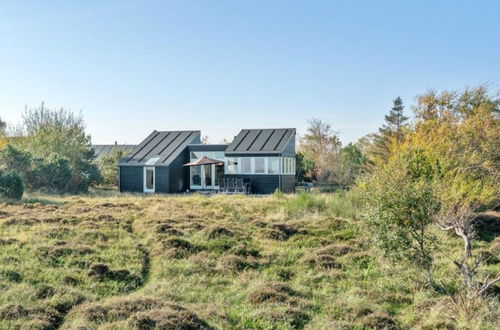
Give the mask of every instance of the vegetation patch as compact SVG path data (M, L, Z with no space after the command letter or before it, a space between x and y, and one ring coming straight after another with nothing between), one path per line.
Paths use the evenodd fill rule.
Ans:
M265 285L249 294L248 299L252 304L271 303L278 303L285 302L289 301L292 296L296 296L299 294L285 283L281 282L270 282Z
M285 223L272 223L266 226L268 227L261 232L265 238L284 241L289 239L291 236L301 233L295 227L289 224Z
M210 239L214 239L222 237L233 237L234 233L230 230L222 226L218 225L214 225L206 228L206 234L209 240Z

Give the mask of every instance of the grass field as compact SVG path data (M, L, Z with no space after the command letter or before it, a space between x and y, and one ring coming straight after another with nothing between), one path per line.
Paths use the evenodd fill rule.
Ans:
M311 329L456 328L491 329L499 326L498 301L493 298L478 307L473 316L458 313L444 291L425 289L420 283L421 273L404 263L392 264L373 247L372 234L363 221L360 202L351 194L272 196L262 198L238 196L138 196L109 193L77 197L38 197L15 203L0 202L0 329L154 329L279 329L302 328ZM461 243L452 236L438 231L438 243L447 248L437 256L435 275L453 288L459 281L451 262L461 252ZM500 238L491 235L476 242L475 248L498 257ZM497 274L500 268L497 258L491 258L485 270Z

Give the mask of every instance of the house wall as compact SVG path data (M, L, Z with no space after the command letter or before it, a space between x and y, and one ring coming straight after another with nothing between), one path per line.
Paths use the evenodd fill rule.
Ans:
M188 186L189 182L189 168L182 166L189 162L189 153L187 148L182 152L170 163L169 168L169 193L177 193L182 192L189 188Z
M280 175L244 175L240 174L236 175L232 174L226 174L225 177L228 178L242 178L251 181L251 193L258 194L272 194L275 190L279 188L280 180Z
M281 178L281 188L282 192L287 193L291 193L295 192L295 190L296 180L295 175L282 175Z
M158 193L168 193L169 191L169 166L157 166L159 167L155 167L155 192Z
M144 174L142 166L120 166L120 192L143 192L143 178Z

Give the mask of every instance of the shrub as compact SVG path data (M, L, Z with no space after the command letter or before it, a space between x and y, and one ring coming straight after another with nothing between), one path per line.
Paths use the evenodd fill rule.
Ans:
M21 177L17 173L11 172L4 174L0 171L0 196L13 199L21 199L23 195L24 191L24 186Z
M323 211L326 207L326 202L321 196L312 194L310 193L302 192L297 195L289 199L286 206L290 213L300 213L308 211L317 211L315 212Z
M428 230L434 216L438 211L440 205L436 195L435 181L439 174L439 164L435 165L430 161L423 149L416 148L397 155L383 168L377 170L366 186L367 192L366 196L369 206L369 218L375 230L379 247L383 249L387 256L400 260L410 260L427 273L427 279L428 285L432 283L431 273L433 256L432 251L434 238Z

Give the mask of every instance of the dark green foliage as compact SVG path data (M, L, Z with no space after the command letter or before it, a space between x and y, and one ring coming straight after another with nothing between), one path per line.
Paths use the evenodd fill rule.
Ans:
M402 98L398 97L393 100L393 107L390 111L389 115L385 115L385 124L379 130L381 134L386 134L393 135L400 142L402 138L402 133L403 128L407 126L408 117L404 116L404 108Z
M24 192L24 188L23 183L21 178L18 174L13 172L3 173L0 170L0 196L7 198L16 199L21 199Z
M6 147L0 150L0 168L10 169L19 175L27 188L31 190L42 190L50 192L79 192L78 187L73 185L73 173L67 159L58 157L57 155L50 155L47 159L35 158L28 152L16 148L8 144Z
M313 160L306 158L302 152L297 152L296 155L296 178L298 182L311 182L315 180L316 178L313 174L315 173L314 169L315 165Z

